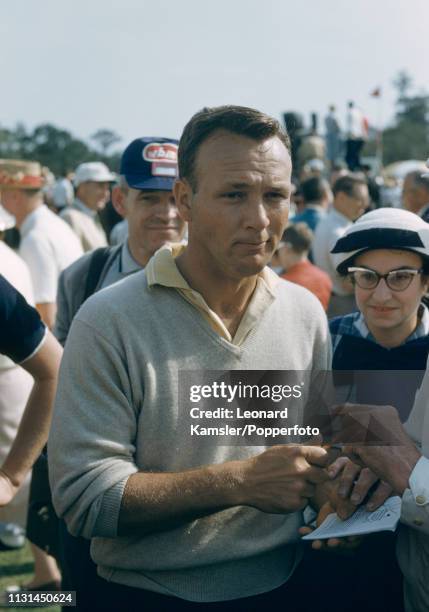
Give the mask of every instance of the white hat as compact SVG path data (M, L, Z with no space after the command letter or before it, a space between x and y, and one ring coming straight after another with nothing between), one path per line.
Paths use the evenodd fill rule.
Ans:
M102 182L112 182L116 180L115 176L103 162L87 162L81 164L76 168L74 182L75 187L77 187L82 183L89 181Z
M331 252L334 256L337 271L341 274L345 274L357 254L365 251L377 249L398 249L416 252L423 257L429 259L429 224L416 214L402 209L392 208L379 208L364 215L348 228L344 234L339 238Z

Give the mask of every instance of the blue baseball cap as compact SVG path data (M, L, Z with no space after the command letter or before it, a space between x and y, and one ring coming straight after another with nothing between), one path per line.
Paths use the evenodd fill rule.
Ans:
M160 190L171 191L175 180L178 175L177 155L178 151L178 140L168 138L156 137L143 137L132 141L127 147L123 153L120 166L120 174L124 176L129 186L136 189L147 190Z

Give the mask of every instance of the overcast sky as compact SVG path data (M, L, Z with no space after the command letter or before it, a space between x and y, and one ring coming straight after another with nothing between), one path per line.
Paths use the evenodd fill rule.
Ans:
M340 119L344 118L346 101L353 98L375 124L380 111L384 124L393 116L395 96L391 81L401 68L410 72L417 88L429 88L429 3L424 0L195 0L18 0L5 3L0 22L0 125L10 127L21 121L30 127L42 122L50 122L86 139L99 128L113 128L123 139L121 146L141 135L178 136L189 117L201 107L229 103L251 106L280 117L283 110L299 110L307 117L312 110L324 115L329 103L337 103ZM384 89L381 103L368 95L378 85Z

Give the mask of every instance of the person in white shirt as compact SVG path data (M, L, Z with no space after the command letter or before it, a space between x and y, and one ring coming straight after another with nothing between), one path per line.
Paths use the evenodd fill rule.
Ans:
M53 204L57 212L63 209L64 207L72 205L74 198L74 192L72 184L68 176L64 176L57 179L53 187L52 192L52 196Z
M337 316L351 312L354 307L353 288L351 284L340 277L336 270L336 260L331 250L337 241L352 223L369 207L369 195L367 185L364 179L350 175L339 177L333 188L334 200L333 205L329 212L319 223L316 229L312 249L312 255L314 263L329 275L333 283L333 291L328 312L328 317Z
M2 204L7 211L14 216L21 236L19 253L28 266L32 281L36 307L47 326L51 328L54 324L56 312L56 300L58 277L62 270L83 254L79 241L67 224L45 206L42 197L43 178L40 165L36 162L16 160L0 160L0 187Z
M106 165L101 162L90 162L80 164L76 170L74 180L75 193L76 197L72 205L63 209L60 214L61 218L68 223L78 237L85 252L107 245L107 239L97 213L104 208L109 198L109 187L111 182L115 181L115 175L110 172Z
M15 437L23 413L33 384L33 380L29 373L17 365L10 359L0 354L0 464L4 461ZM0 272L25 298L28 303L34 304L32 284L28 268L23 260L0 239ZM0 507L0 522L14 522L25 529L30 479L31 474L28 474L18 493L10 504L5 507Z

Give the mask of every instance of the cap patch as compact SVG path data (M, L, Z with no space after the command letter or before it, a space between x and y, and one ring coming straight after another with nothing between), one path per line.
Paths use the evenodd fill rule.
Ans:
M177 163L178 146L173 143L150 143L143 148L142 155L144 160L149 162L172 163Z

